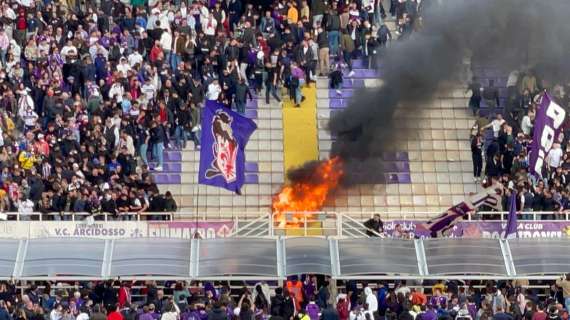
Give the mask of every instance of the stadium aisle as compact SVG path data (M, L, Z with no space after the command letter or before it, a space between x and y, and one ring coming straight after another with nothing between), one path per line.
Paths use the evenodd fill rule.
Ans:
M306 98L301 104L299 108L295 108L292 100L284 99L283 110L284 151L284 168L286 173L289 168L295 167L311 160L318 160L319 156L317 128L316 105L316 87L312 83L309 88L305 87L301 90Z

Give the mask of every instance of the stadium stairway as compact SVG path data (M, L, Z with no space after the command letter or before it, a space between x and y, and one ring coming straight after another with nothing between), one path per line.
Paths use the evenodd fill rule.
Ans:
M437 212L442 211L461 201L470 193L477 192L480 187L473 181L471 155L469 141L470 129L474 118L467 108L468 102L465 85L460 84L441 89L434 99L418 110L411 111L405 106L400 107L396 115L399 128L411 128L412 136L401 141L399 150L384 155L386 175L384 183L362 185L338 192L333 202L329 201L325 210L349 213L356 218L365 219L372 212L385 212L388 218L402 217L401 212L411 212L415 218L428 218L427 212ZM370 88L379 85L373 70L366 69L360 60L354 61L355 75L350 78L345 75L341 97L329 87L327 79L320 79L317 84L317 112L320 158L328 158L334 138L325 128L332 114L347 107L350 97L363 87Z
M468 101L464 84L457 84L439 91L432 101L427 102L422 109L411 112L403 105L397 114L399 127L412 128L413 136L400 142L401 148L384 156L388 164L384 181L380 183L362 185L338 192L334 200L327 203L325 210L350 213L354 218L364 219L374 212L386 213L385 218L403 217L400 212L412 212L415 218L427 218L427 212L432 212L431 216L463 200L467 194L477 192L479 187L473 180L469 136L473 118L467 107ZM182 209L176 218L190 218L189 214L198 212L200 217L211 219L222 219L236 216L253 218L269 210L272 194L277 192L285 179L284 146L284 112L281 105L273 101L268 105L260 98L247 104L247 115L255 120L258 126L246 149L246 184L243 189L243 196L237 196L226 190L197 184L197 173L199 165L199 153L190 141L185 151L167 151L165 172L155 174L161 192L171 191ZM375 71L365 68L361 60L354 60L355 76L345 78L341 97L329 88L327 78L319 78L316 87L316 118L319 159L328 158L333 139L325 128L332 113L346 107L351 96L362 87L372 88L379 85Z
M181 209L177 218L189 218L188 214L199 212L202 217L206 216L210 219L218 219L228 218L238 213L242 216L258 217L260 212L267 212L271 202L271 195L275 193L284 180L282 113L281 107L273 98L270 104L265 104L265 100L255 97L253 101L248 101L246 108L246 115L254 120L259 127L253 134L246 148L246 183L242 189L242 196L238 196L227 190L198 184L199 150L194 150L194 143L189 141L186 149L179 151L167 151L167 161L164 172L154 174L161 192L171 191ZM168 163L173 157L174 161Z

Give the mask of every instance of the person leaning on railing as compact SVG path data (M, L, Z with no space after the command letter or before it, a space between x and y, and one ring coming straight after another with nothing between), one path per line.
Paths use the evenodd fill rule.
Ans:
M379 214L375 214L373 217L365 222L364 225L367 229L366 230L366 234L371 237L374 236L379 236L380 233L383 233L384 229L383 223L381 219Z

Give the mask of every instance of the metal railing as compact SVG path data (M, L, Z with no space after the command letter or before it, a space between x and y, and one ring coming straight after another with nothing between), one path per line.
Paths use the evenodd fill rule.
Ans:
M121 213L119 216L108 213L101 213L93 214L85 212L66 212L60 213L56 212L50 213L33 212L29 213L11 212L4 212L1 220L30 221L32 220L37 221L81 221L91 219L95 221L118 221L122 220L133 221L144 221L145 218L156 218L151 220L172 221L174 212L157 212Z
M213 215L205 212L200 213L179 211L181 212L152 212L130 213L122 213L118 216L107 213L103 213L93 214L85 212L44 213L36 212L28 213L10 212L0 213L0 220L9 220L24 221L32 219L38 221L49 220L80 221L90 218L102 221L127 220L140 221L150 217L159 217L154 220L195 220L199 221L218 220L260 221L262 219L272 215L268 212L237 212L227 213L222 211L218 214ZM420 211L416 212L396 211L342 211L338 212L330 211L328 212L314 212L300 213L308 216L314 216L330 218L336 218L339 214L352 220L366 221L374 216L379 213L383 220L417 220L426 221L439 215L443 212L439 212ZM537 211L530 211L526 212L518 212L519 219L534 221L543 220L565 220L570 221L570 211L551 212ZM505 221L509 215L507 211L484 211L468 214L466 220L486 220ZM285 213L290 217L296 213ZM308 218L307 222L312 222L316 220ZM311 229L308 225L307 229Z
M382 211L332 211L327 213L335 213L358 220L364 221L370 219L376 214L380 214L382 220L415 220L426 221L439 215L444 211L419 211L415 212L403 211ZM269 211L249 212L225 212L221 211L215 214L203 212L198 213L181 211L172 214L174 219L195 219L203 221L212 220L233 220L238 219L241 221L249 221L259 219L260 217L269 215ZM519 219L539 221L540 220L566 220L570 221L570 211L554 212L536 212L531 211L527 212L518 212ZM498 211L483 211L469 214L466 220L483 220L487 218L498 221L507 219L508 211L496 212ZM499 216L499 220L493 218ZM553 217L557 219L550 219Z

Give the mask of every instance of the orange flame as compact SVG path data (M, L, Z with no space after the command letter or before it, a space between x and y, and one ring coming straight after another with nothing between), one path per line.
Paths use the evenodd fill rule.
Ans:
M307 213L316 212L321 210L330 192L336 189L343 174L342 167L342 162L339 157L335 157L318 164L311 176L310 181L302 181L283 186L280 192L273 197L272 210L274 214L274 222L277 227L297 226L303 221ZM292 213L293 216L291 221L287 221L286 213Z

